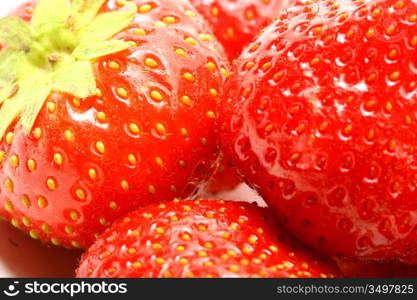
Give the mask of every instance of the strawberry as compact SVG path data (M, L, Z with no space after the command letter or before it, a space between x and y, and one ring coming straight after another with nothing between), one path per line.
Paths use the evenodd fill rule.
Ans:
M211 177L208 183L206 188L206 192L210 194L217 194L221 192L231 190L241 183L241 180L234 167L222 157L217 168L215 172Z
M98 235L116 218L142 205L191 194L197 185L208 176L208 171L216 158L216 130L217 105L227 71L220 45L212 39L206 39L210 34L205 22L186 0L131 1L81 0L41 0L35 8L29 24L15 17L0 19L0 43L3 49L0 54L0 213L14 225L29 233L31 237L67 247L88 247Z
M298 1L290 7L243 53L233 69L234 75L225 87L226 92L223 104L221 138L225 154L276 212L289 231L306 244L329 255L341 254L353 258L384 260L398 260L410 264L417 263L417 160L416 151L417 144L417 3L411 0L369 1Z
M93 245L84 255L77 271L77 277L232 277L331 277L337 274L330 265L322 262L300 246L295 244L276 224L273 216L265 209L246 203L201 200L187 201L176 200L163 204L155 204L142 208L115 222Z
M274 18L278 16L282 7L290 0L190 0L197 10L203 15L212 27L213 31L218 39L223 45L230 60L236 59L241 53L244 47L248 45L263 28L271 23Z

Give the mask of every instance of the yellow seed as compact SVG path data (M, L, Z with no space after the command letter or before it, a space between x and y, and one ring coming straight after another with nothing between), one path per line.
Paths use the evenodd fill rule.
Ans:
M14 209L14 207L11 201L9 200L7 200L4 205L5 210L9 212L12 212Z
M152 99L159 102L163 100L164 98L163 96L159 91L153 90L150 95L151 95Z
M81 246L79 242L77 241L72 241L71 244L74 248L81 248Z
M183 96L181 99L182 103L185 105L190 106L192 105L192 101L191 101L190 97L186 96Z
M165 135L167 132L165 126L162 124L158 123L156 126L156 130L160 133L158 134Z
M161 167L163 167L164 163L161 157L156 157L155 160L156 164Z
M67 225L66 225L64 229L65 229L65 231L68 235L72 235L73 234L73 230L71 226Z
M105 113L103 112L99 112L98 111L97 116L98 121L102 123L106 121L106 117L107 118Z
M175 51L176 54L180 56L185 57L187 56L187 54L183 49L179 48L178 47Z
M76 211L72 211L70 214L70 218L74 221L80 220L79 219L79 215Z
M135 254L136 253L136 249L134 248L129 248L128 251L129 254Z
M146 31L140 28L136 29L133 33L136 35L141 36L145 36L147 34Z
M56 246L60 246L60 241L56 238L51 238L52 245L53 244Z
M11 194L14 190L14 185L11 179L6 179L4 185L7 191L9 191Z
M212 111L208 111L207 113L207 117L211 119L216 119L216 114Z
M156 230L157 233L160 234L164 234L165 232L165 230L161 227L157 227Z
M54 113L56 110L56 104L53 102L48 102L47 104L47 108L50 113Z
M176 21L175 17L169 16L165 17L161 20L166 24L172 24L176 23Z
M29 234L32 239L38 239L39 237L39 233L35 230L30 230Z
M138 10L141 13L146 13L152 10L152 6L149 4L144 4L140 6Z
M154 26L158 28L163 28L168 26L163 22L161 21L157 21Z
M212 7L211 12L211 14L215 17L217 17L219 14L219 8L217 6L213 6L215 7Z
M149 193L154 194L155 194L156 190L154 186L152 185L151 184L148 188Z
M181 238L186 241L190 241L191 240L191 236L188 234L186 233L182 235Z
M179 262L181 262L179 263L185 265L189 263L188 259L184 258L180 258Z
M70 141L73 140L74 136L74 134L69 130L65 130L64 134L64 138L66 141Z
M180 252L181 252L185 251L185 247L181 245L177 246L176 250Z
M184 128L182 128L181 131L181 133L183 136L187 136L188 135L188 131Z
M117 207L118 207L116 202L112 201L110 202L109 203L109 207L112 209L117 209Z
M56 181L52 178L48 178L46 183L47 183L48 188L53 191L57 189L57 185Z
M13 141L14 135L12 132L8 132L10 133L7 133L5 139L7 144L11 145Z
M248 243L255 244L256 244L257 241L257 237L253 235L250 237L249 237L248 241L250 242Z
M27 227L29 227L31 225L31 221L30 220L27 216L23 216L22 219L22 223Z
M187 37L186 39L185 37L185 42L191 45L197 45L197 41L193 38L191 37Z
M41 128L38 127L33 130L33 134L35 138L36 139L40 139L42 135L42 131Z
M78 199L83 200L86 198L86 194L85 194L84 190L80 189L77 189L76 192L75 192Z
M10 164L12 168L17 168L19 165L19 160L18 156L14 155L13 154L10 158Z
M216 97L218 94L217 90L213 89L210 89L209 92L211 96Z
M21 199L21 201L24 207L25 206L27 208L29 208L31 204L30 201L29 197L27 195L23 195Z
M33 172L34 171L36 170L36 164L35 160L31 159L30 158L27 162L27 164L29 171Z
M235 273L239 272L239 267L234 265L233 265L229 267L229 269L231 272L235 272Z
M131 133L136 135L140 133L140 130L137 124L133 123L132 122L129 126L129 129Z
M61 154L57 153L55 153L53 158L56 164L61 165L62 165L63 161L63 158Z
M400 75L401 74L397 71L395 72L393 72L390 76L390 80L394 81L398 79Z
M6 152L4 151L0 151L0 165L3 161L4 162L6 156Z
M276 246L272 245L268 248L273 252L278 252L278 248Z
M45 223L41 225L43 226L41 227L43 232L47 234L49 234L51 231L51 229L49 225Z
M81 104L80 99L78 98L74 98L73 101L74 106L79 107Z
M43 197L39 197L37 200L38 207L40 208L44 208L46 207L48 203L46 199Z
M122 189L126 191L129 190L129 185L127 181L126 180L122 180L124 181L121 181L121 185Z
M131 154L128 155L128 160L130 164L135 165L137 164L137 157L136 159L135 155Z
M105 146L103 142L99 141L97 142L96 143L96 149L97 149L99 153L104 154L105 150Z
M154 68L158 67L158 62L155 60L151 58L146 58L144 64L149 67L152 68Z
M111 69L116 70L120 69L120 66L117 62L111 61L108 63L108 67Z
M141 268L142 264L138 262L134 262L132 265L132 267L136 269Z
M107 220L103 217L102 216L99 220L99 223L104 226L108 225L107 224Z
M119 87L116 91L118 95L119 96L123 98L126 98L128 95L128 91L127 93L126 89Z
M217 68L216 64L212 63L214 62L209 62L207 65L208 69L213 72L217 70Z
M161 265L165 263L165 260L162 258L158 257L157 259L156 257L156 263Z
M196 17L197 16L196 13L190 10L187 10L186 13L187 16L192 17Z
M90 168L88 172L88 174L90 178L90 179L95 180L97 177L97 173L95 169L91 168Z
M163 247L161 246L163 245L156 243L152 245L152 249L155 250L159 250Z
M194 82L196 80L194 76L195 75L190 74L192 73L187 72L183 74L183 78L187 80L187 81Z
M15 228L19 228L20 226L18 220L17 220L13 218L11 221L11 223Z

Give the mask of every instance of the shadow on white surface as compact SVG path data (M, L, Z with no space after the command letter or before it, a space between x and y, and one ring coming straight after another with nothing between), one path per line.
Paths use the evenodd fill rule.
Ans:
M25 234L4 221L0 221L0 277L73 277L81 252L73 250L68 250L43 244L39 241L32 239Z

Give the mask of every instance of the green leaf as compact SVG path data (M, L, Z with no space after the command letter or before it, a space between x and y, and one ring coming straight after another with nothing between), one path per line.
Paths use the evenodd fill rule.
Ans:
M120 40L109 40L102 42L98 43L94 43L83 45L81 45L75 49L73 53L73 57L79 60L89 60L101 57L122 51L130 47L130 43Z
M69 19L71 12L71 5L70 0L40 0L36 7L31 21L35 31L41 33L49 30L49 28L60 28L67 27Z
M121 11L105 13L99 15L88 25L80 32L81 38L81 44L84 44L104 41L112 37L127 27L133 20L137 12L137 8L135 4L129 3L133 5L127 5L129 10L125 11Z
M27 61L24 53L20 52L13 51L9 49L0 52L0 104L9 96L13 87L18 79L20 67Z
M77 27L81 28L92 21L96 16L100 10L106 0L73 0L72 2L74 14L76 18Z
M44 75L45 73L32 69L27 78L19 82L19 88L15 96L6 100L3 104L0 110L0 138L3 137L10 124L12 124L20 115L20 123L27 132L29 133L46 99L51 91L51 86L49 77Z
M96 84L95 77L93 72L91 63L87 61L78 61L67 65L62 67L54 76L53 83L53 90L59 91L67 93L79 98L85 98L96 94L97 89Z
M28 50L33 40L32 36L32 32L29 24L18 18L14 17L8 17L0 19L0 42L5 44L10 48L17 50Z

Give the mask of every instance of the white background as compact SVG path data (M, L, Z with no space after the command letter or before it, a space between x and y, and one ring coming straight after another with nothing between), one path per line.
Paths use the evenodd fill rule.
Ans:
M72 277L81 253L78 251L71 251L44 245L37 241L33 240L24 234L14 228L6 222L0 221L0 277ZM216 198L246 201L262 203L255 193L242 185L237 190L217 196ZM24 0L0 0L0 16L4 16L13 8L24 2Z

